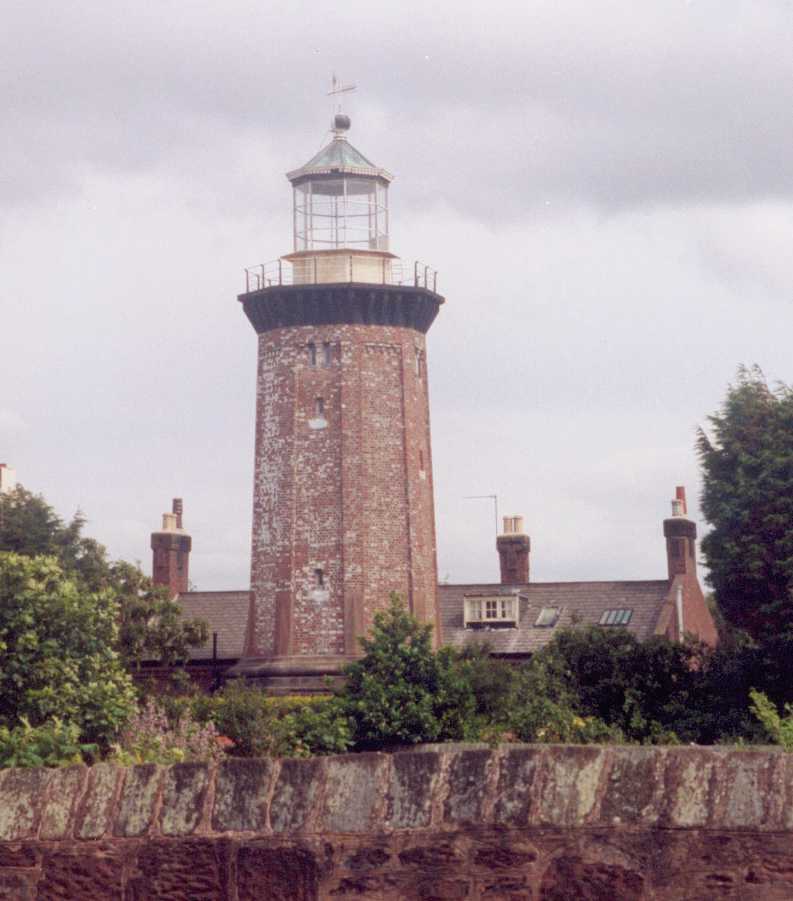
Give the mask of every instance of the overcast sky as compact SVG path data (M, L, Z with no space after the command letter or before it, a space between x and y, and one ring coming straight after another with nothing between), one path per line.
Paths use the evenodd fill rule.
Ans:
M676 484L686 484L695 517L700 480L694 446L696 428L719 406L739 364L759 364L770 378L793 382L793 1L782 0L644 0L392 3L207 0L202 4L5 0L0 35L0 461L14 465L23 485L42 494L67 518L79 507L110 554L150 565L149 536L174 495L185 498L185 523L193 535L192 580L201 589L248 587L256 337L237 302L245 266L275 258L291 249L291 194L284 173L306 162L328 138L331 73L359 85L344 107L353 119L350 142L396 177L391 192L391 249L406 260L421 258L437 268L446 302L428 337L439 574L455 582L497 579L492 504L463 496L498 493L501 514L524 514L532 540L532 579L665 578L662 526Z

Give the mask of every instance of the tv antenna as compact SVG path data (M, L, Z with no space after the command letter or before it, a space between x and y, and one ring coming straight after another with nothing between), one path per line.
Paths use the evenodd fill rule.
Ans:
M494 509L495 523L496 537L499 533L498 504L498 498L497 494L487 494L489 495L466 496L462 499L486 499L494 501Z

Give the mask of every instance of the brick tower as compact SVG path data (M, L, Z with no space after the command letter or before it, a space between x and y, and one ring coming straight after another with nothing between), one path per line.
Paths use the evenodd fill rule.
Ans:
M437 578L425 336L444 300L436 293L435 274L419 263L406 267L388 248L388 188L393 176L369 161L347 141L350 118L340 114L334 118L332 141L304 166L286 175L293 187L294 248L291 254L246 272L246 292L238 298L258 337L258 360L251 597L245 658L236 670L274 691L318 687L321 675L334 674L360 651L357 639L368 631L375 612L388 604L390 592L398 592L418 619L435 624Z

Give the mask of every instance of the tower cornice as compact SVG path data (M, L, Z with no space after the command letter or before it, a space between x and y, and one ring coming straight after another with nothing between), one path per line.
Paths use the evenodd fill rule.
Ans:
M258 334L278 328L311 325L357 324L364 325L384 325L411 328L426 334L436 317L445 298L424 287L343 283L333 284L273 286L239 295L245 313Z

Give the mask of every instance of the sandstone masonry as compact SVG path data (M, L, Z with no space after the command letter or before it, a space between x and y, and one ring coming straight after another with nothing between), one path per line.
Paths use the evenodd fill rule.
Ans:
M508 745L496 748L441 745L391 754L365 754L303 760L227 760L218 765L141 766L125 769L106 765L58 770L7 770L0 773L0 899L140 899L376 899L634 899L789 899L793 892L793 758L777 752L711 749Z

